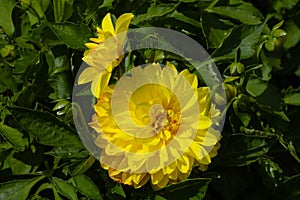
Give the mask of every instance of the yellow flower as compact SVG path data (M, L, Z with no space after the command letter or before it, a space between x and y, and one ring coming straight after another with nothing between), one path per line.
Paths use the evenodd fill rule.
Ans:
M98 98L102 94L105 87L107 86L110 79L113 68L119 65L123 58L123 47L126 34L122 32L128 31L129 24L133 17L133 13L126 13L122 15L117 19L115 27L114 26L111 18L111 14L109 12L104 18L102 22L102 29L97 27L98 38L89 38L94 43L86 43L86 45L89 49L84 52L84 57L82 58L89 66L80 75L78 80L78 84L82 84L87 83L92 81L91 90L94 96ZM109 38L110 40L106 42Z
M109 176L116 181L125 184L138 188L144 185L150 180L154 188L162 188L169 184L183 181L187 179L193 167L198 166L200 170L206 170L207 165L211 162L211 157L215 156L219 147L220 132L212 128L212 124L217 125L214 120L220 113L211 105L208 87L198 87L197 77L185 70L179 73L173 65L169 64L163 68L158 64L152 64L145 67L134 67L130 75L123 76L116 85L107 86L94 107L96 112L90 125L99 133L94 143L102 149L100 160L102 167L108 170Z

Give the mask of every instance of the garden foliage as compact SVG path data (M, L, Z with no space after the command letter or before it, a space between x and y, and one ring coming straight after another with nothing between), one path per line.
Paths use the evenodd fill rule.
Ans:
M132 0L128 1L114 0L0 0L0 53L0 100L0 199L151 199L223 199L227 200L242 199L300 199L300 42L300 0L170 0ZM224 78L228 104L224 128L222 132L221 147L206 172L193 170L188 180L159 190L153 190L149 184L137 190L117 183L109 178L107 172L100 167L99 161L89 154L81 142L74 127L71 99L74 79L78 70L82 63L83 52L87 49L84 44L95 35L97 26L101 27L101 21L108 11L117 17L129 11L135 15L129 28L155 26L176 30L189 36L200 43L210 54ZM186 63L168 52L146 50L133 53L123 60L126 70L143 63L162 62L169 61L183 67Z

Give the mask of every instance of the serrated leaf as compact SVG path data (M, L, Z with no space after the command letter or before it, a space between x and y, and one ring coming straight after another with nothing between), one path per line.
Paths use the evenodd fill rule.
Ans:
M69 199L73 200L77 200L78 199L77 196L75 188L70 184L68 182L56 177L52 177L53 183L58 192Z
M22 200L26 200L29 193L31 189L37 182L43 178L45 178L42 176L41 176L30 179L17 180L1 183L0 184L0 199L11 200L17 200L15 199Z
M88 26L84 24L77 24L70 22L65 22L63 23L51 23L48 25L49 27L55 34L59 40L58 43L67 45L69 47L75 49L83 50L87 48L83 45L88 42L90 37L93 37L93 35L90 31Z
M76 132L66 125L60 121L54 116L47 112L37 111L19 107L13 107L9 109L13 112L13 114L16 120L25 130L35 137L38 142L45 145L54 146L63 146L61 147L71 146L79 150L84 148Z
M6 33L10 36L14 33L15 29L12 18L12 12L15 5L15 1L13 0L0 0L0 27L2 27Z
M84 195L90 199L102 200L103 199L98 188L91 179L87 176L83 174L82 174L75 176L72 178L75 184L75 186L80 193Z
M23 137L23 133L16 129L0 123L0 133L13 147L17 150L23 151L25 148L25 143L22 138Z

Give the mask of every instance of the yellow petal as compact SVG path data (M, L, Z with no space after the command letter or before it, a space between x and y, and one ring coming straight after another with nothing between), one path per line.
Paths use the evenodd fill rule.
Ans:
M186 77L186 79L190 84L193 89L196 89L198 85L198 81L196 75L192 74L186 69L184 70L181 72L180 71L180 75L182 75L185 79Z
M99 46L97 45L99 44L93 43L85 43L85 46L89 48L89 49L93 49Z
M201 147L200 145L195 142L193 142L190 146L189 148L190 152L189 154L194 157L198 160L202 158L200 153Z
M170 164L163 168L165 174L170 174L177 170L176 166L176 162L174 162Z
M164 187L168 184L169 180L169 177L167 176L163 176L163 178L159 183L154 186L157 186L159 188L163 188Z
M96 43L100 43L104 41L99 38L89 38L89 40Z
M178 179L181 181L185 181L189 175L188 173L180 173L179 171L178 175Z
M78 84L81 85L79 84L84 84L89 82L95 79L95 74L97 74L97 73L96 69L91 67L87 67L87 68L83 70L78 79Z
M115 32L113 24L111 18L111 14L109 13L103 18L102 23L102 30L106 32L109 32L113 35L115 35Z
M182 155L182 156L178 158L177 162L179 171L183 173L188 173L190 171L191 167L188 156L186 155Z
M159 171L153 174L151 174L151 176L152 184L156 185L161 182L164 176L163 170L159 170Z
M131 181L132 183L132 176L128 173L123 172L122 175L122 181L123 183L128 185L132 185Z
M97 33L100 34L104 34L106 32L101 29L102 28L97 27L96 26Z
M125 13L123 14L117 19L116 24L116 33L118 33L128 30L128 29L130 22L134 16L132 13Z
M137 188L139 188L143 186L149 181L150 177L150 175L148 174L145 176L144 176L142 180L139 180L141 181L137 184L134 183L134 187Z
M173 180L177 180L178 178L178 172L179 174L178 170L174 170L169 176L169 178Z
M99 75L95 75L95 78L92 82L91 87L91 91L93 95L97 98L99 98L101 94L100 93L100 82L101 74L97 74Z
M200 117L198 129L206 129L210 127L212 123L210 118L206 116L200 115Z
M133 181L135 184L139 184L143 178L148 174L145 173L139 173L131 175L133 176Z

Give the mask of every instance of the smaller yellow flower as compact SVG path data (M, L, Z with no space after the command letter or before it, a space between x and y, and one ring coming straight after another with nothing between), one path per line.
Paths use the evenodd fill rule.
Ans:
M126 13L120 16L117 20L115 26L113 24L110 12L104 18L102 22L102 29L97 27L98 38L89 38L94 43L88 43L84 44L90 49L84 52L84 57L82 58L89 66L80 75L78 80L78 84L84 84L92 81L91 91L95 97L99 98L103 92L105 87L107 86L110 79L113 68L119 65L123 58L123 47L126 35L127 34L119 34L126 31L127 31L130 23L133 17L133 13ZM109 37L111 39L107 42L106 42Z

